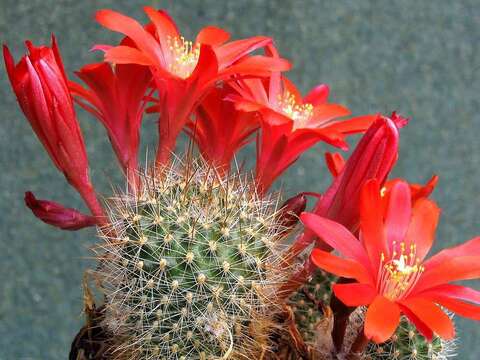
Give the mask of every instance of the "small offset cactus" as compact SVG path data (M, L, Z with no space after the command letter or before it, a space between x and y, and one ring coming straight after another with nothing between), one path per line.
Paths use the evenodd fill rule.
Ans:
M435 335L432 342L428 342L407 319L403 317L400 325L391 339L382 344L370 343L363 357L364 360L445 360L455 355L455 345L454 341L446 341Z
M317 268L311 278L289 298L288 303L294 313L296 325L306 344L313 345L316 341L316 329L318 325L322 320L324 316L322 305L328 305L330 300L332 289L332 284L336 281L336 277Z
M276 293L277 285L290 275L278 240L283 235L274 201L257 197L246 179L237 174L224 179L218 177L214 170L200 160L184 165L175 165L141 176L140 195L122 194L110 199L110 224L101 235L106 241L98 250L99 264L97 271L105 296L105 326L114 336L113 352L118 358L141 359L216 359L255 358L268 347L267 341L271 319L279 308Z

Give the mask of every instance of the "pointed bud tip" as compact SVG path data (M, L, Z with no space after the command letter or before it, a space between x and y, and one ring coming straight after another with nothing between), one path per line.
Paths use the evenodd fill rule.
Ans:
M299 219L299 215L304 211L307 205L307 199L305 195L301 193L289 199L281 206L280 211L280 222L284 227L289 228L293 228L297 224Z

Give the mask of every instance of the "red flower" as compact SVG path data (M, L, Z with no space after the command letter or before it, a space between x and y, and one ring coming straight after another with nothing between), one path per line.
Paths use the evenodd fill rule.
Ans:
M223 30L212 26L203 28L197 36L195 42L186 41L180 34L175 24L165 11L157 11L150 7L144 7L145 12L154 26L146 30L136 21L119 13L109 10L97 11L96 20L106 28L126 35L133 41L134 46L103 47L106 61L118 64L132 63L149 66L154 76L159 93L158 108L162 118L159 124L159 147L157 153L157 164L162 164L168 161L175 146L177 136L181 131L193 110L201 99L219 80L225 80L233 75L246 76L268 76L271 72L288 70L290 66L285 60L257 55L246 56L250 53L271 43L271 39L266 37L256 37L226 43L230 35Z
M270 187L277 177L296 161L301 154L319 141L323 141L346 150L347 146L344 140L347 135L365 131L377 117L370 115L341 120L351 113L347 108L339 104L328 103L329 89L324 83L316 87L303 99L298 90L289 80L278 73L273 73L268 82L258 79L244 79L232 84L238 94L230 96L230 100L236 102L237 108L248 112L253 111L259 111L262 117L262 130L258 146L256 175L260 192L265 192ZM273 50L272 54L274 58L279 55Z
M95 217L86 215L81 213L77 210L70 208L66 208L62 205L53 201L41 200L36 199L32 192L25 192L25 203L31 210L36 217L48 224L64 230L79 230L79 229L96 225L97 221Z
M214 88L202 102L196 111L196 119L187 124L187 131L191 138L196 142L203 157L221 172L228 172L230 168L230 164L236 152L252 140L252 134L258 129L259 125L257 120L255 120L255 114L236 110L233 103L223 100L231 93L231 89L226 84L221 88Z
M359 221L359 204L360 191L364 183L369 179L376 178L382 183L386 180L398 157L399 134L396 125L391 119L384 117L379 117L371 126L362 138L344 166L340 167L342 163L341 157L336 156L336 165L330 160L331 165L328 167L337 166L334 172L338 173L333 182L316 204L312 212L320 216L328 218L341 224L353 232L357 232ZM300 252L317 239L316 246L326 250L332 249L318 238L314 232L306 228L304 232L297 238L291 251L295 253Z
M383 342L390 338L398 325L401 313L408 317L425 337L431 340L434 332L447 340L454 337L454 327L449 316L442 311L441 306L462 316L480 320L480 292L464 286L450 284L450 282L480 278L480 236L462 245L445 250L427 260L425 258L433 243L440 212L435 203L423 197L412 203L412 195L409 185L402 181L395 182L390 191L388 202L383 210L381 190L378 181L374 179L367 182L362 190L360 205L360 241L343 226L333 221L314 214L305 213L301 215L302 222L343 256L340 257L316 248L311 255L312 260L318 267L342 277L354 279L353 283L335 285L333 290L336 296L349 307L368 305L365 322L365 335L377 343Z
M84 66L75 74L87 84L88 89L74 82L70 82L70 89L77 103L100 120L107 130L112 146L124 172L127 176L130 184L136 184L136 173L138 166L138 158L139 134L144 107L144 96L151 79L151 74L147 67L132 64L111 66L107 63L98 63Z
M4 46L3 53L8 75L20 106L37 136L49 154L56 167L64 174L68 182L79 192L94 215L101 216L104 212L99 204L89 178L88 171L88 162L83 139L67 84L67 79L57 45L54 37L52 37L52 47L42 46L36 47L29 41L25 42L30 54L23 56L16 66L8 47Z

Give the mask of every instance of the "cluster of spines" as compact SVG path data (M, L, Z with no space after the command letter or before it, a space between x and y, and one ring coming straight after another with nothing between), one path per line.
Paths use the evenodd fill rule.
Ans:
M406 318L403 317L400 324L392 338L383 344L370 343L363 358L365 360L445 360L455 356L455 345L454 341L446 341L435 335L431 342L427 341Z
M226 178L219 178L215 171L199 161L182 166L176 165L141 176L141 190L139 194L120 194L110 200L110 228L103 230L104 244L97 250L100 260L98 270L106 300L105 324L119 342L115 350L117 354L125 354L134 359L198 359L233 358L252 354L265 348L266 330L277 306L275 293L278 284L287 277L289 273L277 240L283 232L273 202L258 197L246 179L237 174Z
M289 298L288 303L292 310L295 317L295 323L305 343L312 345L316 342L317 332L317 328L324 318L324 306L329 304L332 291L332 284L336 281L336 277L319 269L317 269L309 280L303 285Z

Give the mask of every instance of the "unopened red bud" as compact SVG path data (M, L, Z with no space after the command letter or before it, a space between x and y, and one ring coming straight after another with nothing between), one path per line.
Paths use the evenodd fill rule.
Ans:
M37 199L32 192L25 192L25 203L31 210L36 217L48 224L59 228L65 230L75 231L86 227L95 226L97 223L95 217L84 214L73 208L67 208L57 202Z
M305 195L301 193L287 200L281 207L279 211L280 213L279 217L279 221L280 225L288 229L292 228L298 223L299 219L299 215L305 210L307 203L307 199Z

